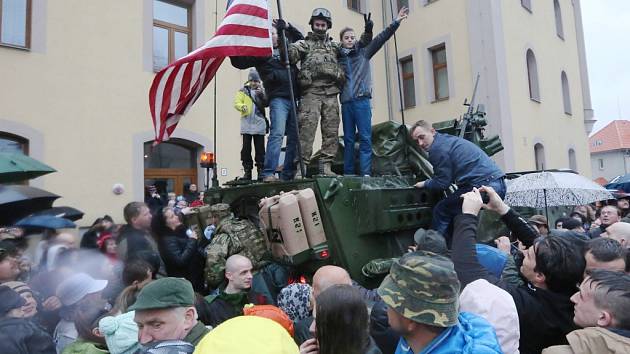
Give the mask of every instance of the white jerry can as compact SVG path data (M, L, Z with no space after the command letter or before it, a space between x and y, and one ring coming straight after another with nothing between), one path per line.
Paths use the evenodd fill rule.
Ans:
M298 202L302 219L304 223L304 226L308 243L311 248L318 245L326 242L326 238L321 217L313 189L309 188L291 192L296 195Z
M266 239L271 250L273 257L281 259L290 259L294 256L309 249L303 221L301 216L297 198L294 194L288 193L282 193L279 195L268 198L263 198L259 204L261 208L259 214L261 225L266 235Z

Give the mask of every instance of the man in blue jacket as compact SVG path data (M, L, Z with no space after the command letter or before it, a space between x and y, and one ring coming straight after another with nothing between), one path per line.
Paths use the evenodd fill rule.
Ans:
M355 134L358 132L359 144L359 175L371 175L371 157L372 153L371 142L371 110L370 103L372 86L370 60L393 35L401 23L408 15L408 9L403 6L394 22L370 42L363 41L357 41L354 30L348 27L342 29L340 33L340 39L342 46L341 56L339 61L344 70L346 77L346 81L340 95L344 136L344 175L355 174L354 157ZM364 15L365 19L365 33L371 38L373 23L368 16Z
M488 186L493 188L501 198L504 198L506 190L504 179L505 174L489 157L484 151L470 141L454 136L446 134L437 133L430 123L420 120L413 125L410 131L411 137L420 147L427 152L429 161L433 167L434 176L430 179L417 183L414 187L440 191L447 191L452 183L457 186L457 190L436 204L433 211L431 228L437 231L446 237L450 245L449 226L456 215L461 214L461 195L470 191L475 187Z
M387 308L388 321L392 329L401 335L395 354L440 353L502 353L493 327L485 319L470 313L458 313L459 303L460 283L455 272L453 263L448 258L431 252L420 251L407 254L394 262L388 275L377 290Z

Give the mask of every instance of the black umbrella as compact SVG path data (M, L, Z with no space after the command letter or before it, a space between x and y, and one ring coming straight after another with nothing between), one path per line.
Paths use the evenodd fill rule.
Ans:
M0 225L11 225L18 220L35 212L51 208L53 203L59 196L41 189L22 185L0 185Z
M70 220L63 218L50 215L40 215L38 216L30 216L22 219L15 223L15 225L23 228L32 229L54 229L52 230L67 228L73 228L77 226Z
M59 217L73 221L77 221L83 217L84 213L78 209L66 206L60 206L58 207L53 207L49 209L39 211L32 214L31 216L36 216L47 215Z

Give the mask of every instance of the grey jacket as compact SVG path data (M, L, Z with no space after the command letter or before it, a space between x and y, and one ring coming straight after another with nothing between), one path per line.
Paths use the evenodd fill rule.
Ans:
M372 83L370 65L369 61L381 48L399 27L400 23L395 21L368 44L362 47L359 42L352 49L342 49L339 61L346 75L346 80L340 96L340 100L342 104L361 98L371 98Z
M241 122L240 133L242 134L257 135L265 135L268 130L268 125L265 110L265 96L262 90L257 91L251 90L247 85L240 90L246 97L252 100L253 106L250 114L246 116L241 116Z

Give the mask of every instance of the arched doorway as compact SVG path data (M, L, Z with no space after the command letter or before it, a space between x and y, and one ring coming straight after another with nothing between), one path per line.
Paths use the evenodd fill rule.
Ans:
M144 186L155 185L160 195L166 197L167 193L173 192L178 195L182 195L187 187L192 183L197 183L198 171L197 162L201 146L193 142L182 139L171 139L154 147L152 141L144 142Z

